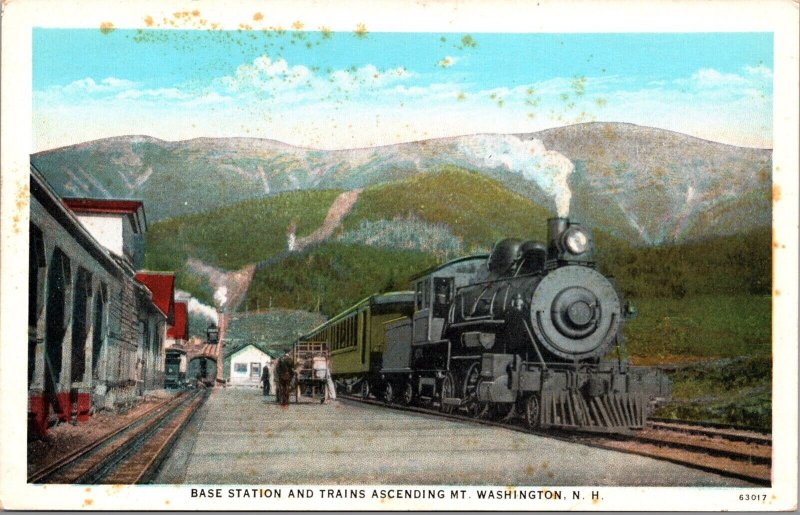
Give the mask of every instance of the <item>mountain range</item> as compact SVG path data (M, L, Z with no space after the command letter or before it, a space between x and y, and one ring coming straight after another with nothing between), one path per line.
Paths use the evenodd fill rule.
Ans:
M350 150L316 150L297 147L271 140L242 138L200 138L172 143L145 136L124 136L93 141L32 154L31 160L61 196L72 197L143 198L149 223L214 209L246 200L268 197L280 192L313 189L351 190L395 181L456 166L488 176L554 214L561 204L568 206L571 217L634 244L647 245L701 240L711 237L736 234L771 224L771 150L724 145L669 131L620 123L585 123L523 134L490 134L453 137Z

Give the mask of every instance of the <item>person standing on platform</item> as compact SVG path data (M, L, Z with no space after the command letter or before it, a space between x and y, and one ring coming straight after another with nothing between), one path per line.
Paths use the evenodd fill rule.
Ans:
M336 387L332 377L332 370L330 356L326 356L326 380L325 395L322 400L323 404L326 400L335 401L336 399Z
M278 402L282 405L288 405L290 393L291 383L294 376L294 362L290 356L286 355L279 360L277 373L279 382Z
M270 395L270 380L269 363L265 363L262 370L261 380L262 384L262 391L264 396Z

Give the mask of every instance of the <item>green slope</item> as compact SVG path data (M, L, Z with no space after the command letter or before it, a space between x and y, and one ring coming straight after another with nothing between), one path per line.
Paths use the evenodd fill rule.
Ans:
M186 264L188 258L193 257L213 266L228 270L233 270L283 251L286 246L286 228L292 222L296 223L298 237L305 235L316 229L322 222L331 203L340 192L332 191L309 190L281 194L264 199L252 200L198 214L176 218L152 224L146 233L145 252L145 267L152 270L176 270L177 288L188 291L205 302L209 302L212 292L202 279L188 271Z
M610 240L603 237L598 238L597 260L605 272L616 277L617 283L625 295L643 298L661 297L680 298L687 296L710 294L737 295L744 294L769 295L771 291L771 232L768 227L733 236L719 237L700 242L654 247L630 247L617 240Z
M352 230L365 220L390 220L412 216L430 224L444 224L457 236L463 239L467 254L478 249L489 249L496 240L507 237L544 240L546 233L546 220L554 214L530 200L506 188L497 181L475 172L471 172L452 166L445 166L437 173L418 174L405 180L383 184L365 190L351 212L344 220L344 230Z
M302 253L292 254L277 263L256 272L250 286L243 309L270 306L319 311L327 317L334 315L373 293L406 289L410 286L408 279L411 275L436 263L434 256L416 251L377 248L366 246L330 242L319 245Z

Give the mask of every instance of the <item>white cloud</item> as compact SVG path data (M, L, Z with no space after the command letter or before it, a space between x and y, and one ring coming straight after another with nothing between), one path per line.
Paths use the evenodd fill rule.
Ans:
M244 95L254 95L262 99L273 98L280 94L282 102L296 102L306 100L321 100L330 95L349 94L360 92L374 93L386 87L411 78L413 74L401 67L381 71L372 64L346 69L331 70L324 74L302 65L291 66L285 59L272 60L269 56L264 55L255 59L252 63L240 65L232 75L220 77L211 81L211 86L223 94Z
M177 88L160 88L156 89L146 89L142 90L138 89L127 89L119 93L116 97L121 100L146 98L151 99L174 100L188 100L194 97L193 95L183 92Z
M307 82L313 74L306 66L298 65L290 67L284 59L273 60L268 56L260 56L250 64L243 64L238 67L233 75L220 77L213 82L220 85L228 92L233 93L250 90L265 91L269 90L274 91L293 89Z
M747 79L738 74L728 73L723 73L711 68L703 68L692 74L691 79L695 86L711 88L716 87L726 87L742 85L747 83Z
M758 77L765 79L772 80L773 76L773 73L771 69L763 65L758 65L756 66L745 66L744 70L748 75Z
M86 78L77 80L60 88L56 87L55 89L61 89L65 94L86 93L92 94L97 93L111 93L135 87L139 84L132 81L111 77L103 79L98 83L93 79L88 77Z

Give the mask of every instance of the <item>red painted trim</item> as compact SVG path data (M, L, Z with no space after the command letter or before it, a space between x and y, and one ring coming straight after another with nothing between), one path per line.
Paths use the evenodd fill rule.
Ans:
M44 395L32 395L29 400L29 408L28 412L29 420L29 431L30 431L39 436L43 436L47 434L48 424L47 416L49 407L45 401Z
M183 302L175 302L174 307L174 324L167 329L167 337L178 340L182 340L186 339L187 317L187 303Z
M60 392L56 394L57 399L59 404L60 411L58 413L58 417L60 422L69 422L71 417L72 406L71 399L71 394L68 390L67 392Z
M78 393L76 402L77 408L77 422L85 422L89 420L89 416L91 405L91 393Z
M139 272L135 274L135 279L146 287L152 294L152 299L153 303L167 318L169 322L174 322L174 273L161 273Z
M62 200L65 205L72 210L78 212L89 212L104 213L127 214L131 213L135 214L143 205L142 201L135 200L102 199L88 198L64 198Z

